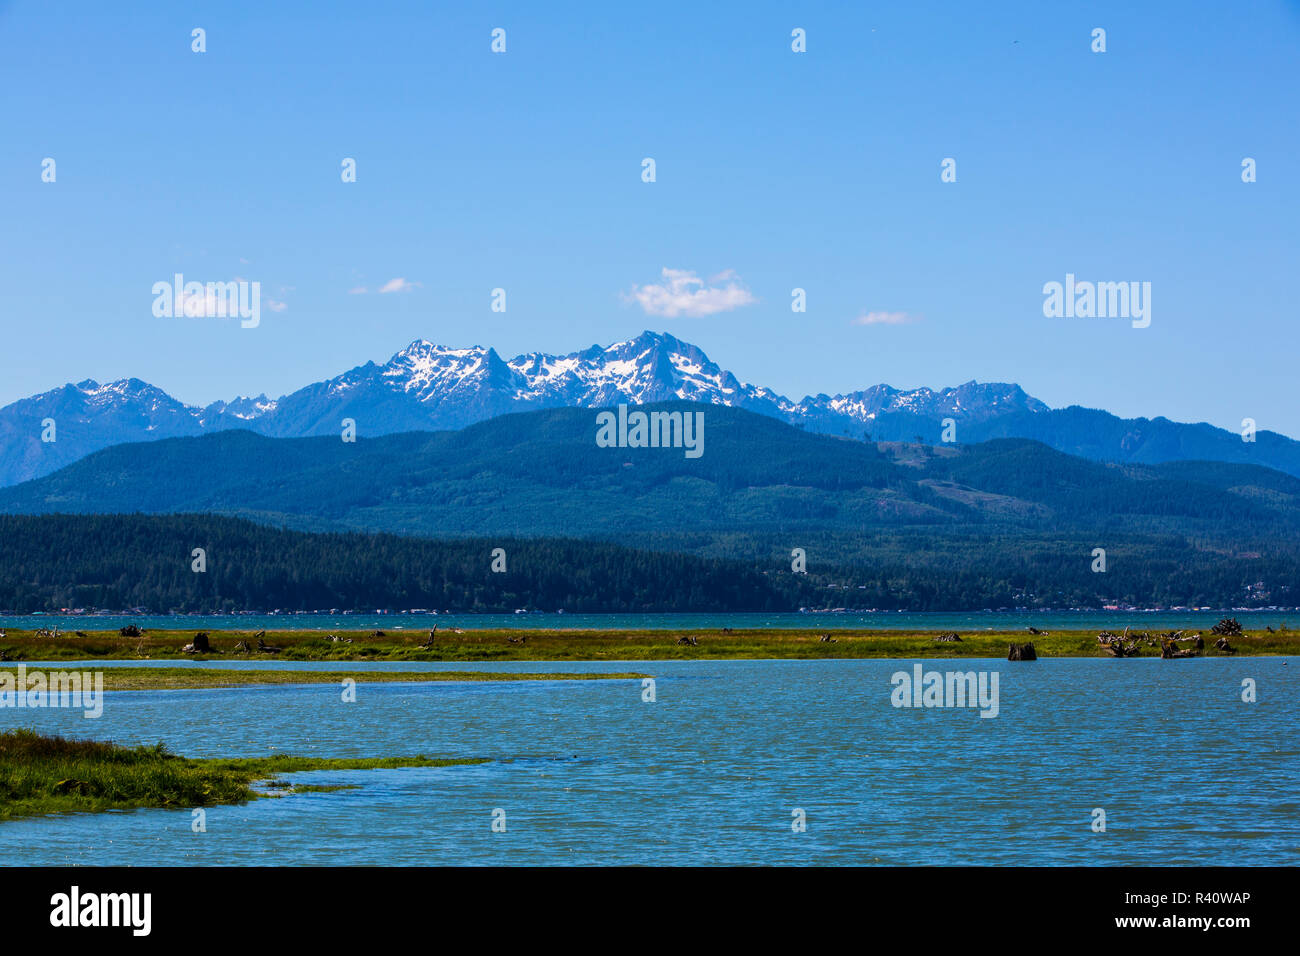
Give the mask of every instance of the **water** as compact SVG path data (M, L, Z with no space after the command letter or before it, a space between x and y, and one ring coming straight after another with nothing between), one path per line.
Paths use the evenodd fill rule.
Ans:
M564 614L554 613L494 614L414 614L402 613L167 615L0 615L0 628L116 629L130 622L151 629L260 630L317 629L370 629L426 631L436 625L442 628L615 629L673 630L732 628L902 629L925 630L1017 630L1033 625L1043 629L1122 629L1126 624L1141 629L1209 628L1224 616L1236 616L1247 630L1300 624L1300 610L1286 610L1045 611L770 613Z
M1300 659L1283 659L923 661L926 669L985 669L1000 674L1000 715L986 720L970 709L896 709L890 705L890 674L913 667L909 661L745 661L474 664L475 668L520 671L642 671L657 678L657 703L644 703L640 681L485 683L359 684L357 703L344 704L337 685L109 693L102 719L86 720L77 712L0 710L0 725L135 743L161 741L191 756L295 754L328 756L441 755L491 758L491 763L469 767L291 774L295 782L359 784L360 789L296 795L207 810L207 833L192 833L190 811L149 810L0 822L7 865L92 864L577 864L1164 864L1296 865L1300 858L1300 754L1294 708L1300 696ZM275 664L280 668L447 670L464 664ZM1241 682L1246 676L1258 682L1258 703L1241 702ZM1107 832L1092 833L1093 808L1106 809ZM792 810L806 811L807 833L791 832ZM491 832L493 809L506 811L507 833Z

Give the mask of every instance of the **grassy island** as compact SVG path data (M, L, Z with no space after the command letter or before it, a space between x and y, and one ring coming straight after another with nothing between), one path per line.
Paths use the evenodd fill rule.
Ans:
M268 788L282 792L333 790L342 788L310 786L295 787L277 779L280 774L313 770L341 770L468 765L486 762L478 759L441 759L422 756L391 758L307 758L284 755L254 758L191 759L170 753L163 744L127 748L110 742L66 739L19 729L0 733L0 819L65 812L86 812L142 808L176 809L238 803L273 794L260 793L250 786L257 781L267 781Z
M0 661L42 661L112 659L142 660L463 662L516 661L618 661L726 659L999 658L1006 659L1009 643L1033 641L1039 657L1108 657L1095 629L1031 634L1026 630L968 630L960 633L960 641L942 640L939 631L835 629L829 626L803 629L571 630L439 629L431 641L426 630L349 631L281 630L264 632L209 630L209 653L186 653L186 646L195 643L196 630L149 630L125 637L116 630L61 631L57 636L37 631L10 629L0 641ZM1300 628L1272 632L1255 631L1230 637L1234 655L1300 655ZM1204 657L1222 656L1208 628L1187 628L1185 634L1204 633ZM1160 656L1157 632L1152 631L1139 656ZM382 679L439 679L431 676L415 678L386 674ZM1118 634L1124 630L1121 624L1110 629ZM551 674L548 679L578 676Z

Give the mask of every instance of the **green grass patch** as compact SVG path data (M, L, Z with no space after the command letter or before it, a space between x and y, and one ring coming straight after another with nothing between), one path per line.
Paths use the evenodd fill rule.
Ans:
M274 790L281 774L313 770L343 770L411 767L442 767L483 763L482 759L447 759L422 756L389 758L308 758L285 755L255 758L192 759L173 754L161 743L150 746L124 747L110 742L72 740L23 729L0 732L0 820L16 817L71 812L96 812L142 808L178 809L240 803L264 796L250 786L265 779ZM311 785L288 786L288 792L335 789Z

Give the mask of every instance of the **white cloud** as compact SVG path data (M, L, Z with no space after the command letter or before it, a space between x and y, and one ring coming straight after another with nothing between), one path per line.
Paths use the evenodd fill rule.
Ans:
M409 291L422 285L418 282L411 282L401 277L391 279L377 290L379 294Z
M634 285L625 300L637 302L647 314L668 318L682 316L699 317L732 310L757 301L733 270L728 269L710 278L707 282L692 271L665 268L661 269L662 283L639 286Z
M348 294L353 295L367 294L367 288L363 286L359 286L353 288L349 290Z
M853 320L854 325L895 325L908 324L919 320L919 316L904 312L871 311L863 313Z
M272 299L268 299L267 304L268 308L273 312L282 312L288 309L287 303L279 300Z

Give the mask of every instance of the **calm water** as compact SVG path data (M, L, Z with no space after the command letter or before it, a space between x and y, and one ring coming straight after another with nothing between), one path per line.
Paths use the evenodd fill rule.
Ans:
M926 669L986 669L1000 674L1000 716L982 720L974 709L896 709L890 705L890 674L913 666L905 661L728 661L589 664L523 663L473 665L508 670L643 671L657 678L657 703L643 703L640 682L358 685L358 702L345 705L336 685L108 694L103 718L87 721L76 711L0 709L0 727L22 726L131 743L163 741L187 756L256 755L281 751L324 756L435 754L492 758L478 767L294 774L299 782L360 784L359 790L299 795L207 810L207 833L192 833L190 811L141 811L0 822L7 864L962 864L1300 864L1300 743L1294 709L1300 697L1300 658L1185 660L925 661ZM327 668L441 670L458 665L334 664ZM1258 681L1258 703L1240 702L1244 677ZM490 832L492 809L506 810L507 833ZM1107 810L1108 832L1091 832L1092 810ZM807 811L807 833L791 832L792 809Z
M1128 623L1138 628L1209 627L1225 616L1237 617L1248 630L1283 624L1300 625L1300 611L1085 611L794 613L664 614L402 614L398 613L298 614L69 616L57 615L0 616L0 628L115 629L131 622L147 628L270 630L297 629L400 629L427 630L435 625L472 629L507 628L609 629L622 628L677 630L720 628L838 628L943 630L978 629L1003 630L1035 626L1045 629L1121 628Z

